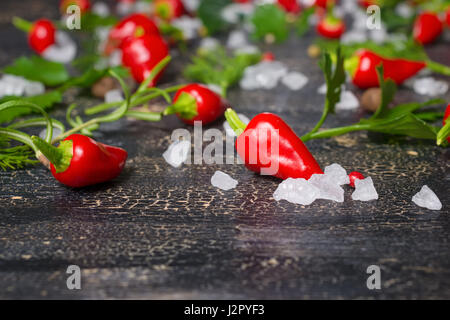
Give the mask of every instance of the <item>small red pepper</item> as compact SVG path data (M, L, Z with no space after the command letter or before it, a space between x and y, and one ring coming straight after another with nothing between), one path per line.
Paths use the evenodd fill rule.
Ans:
M156 15L165 20L169 21L179 17L186 13L186 11L182 1L180 0L156 0L154 4L155 8Z
M88 137L80 134L72 134L62 141L58 147L53 146L36 136L32 137L32 141L42 153L50 162L50 168L52 173L56 180L67 186L77 188L96 184L108 181L117 177L121 172L124 167L128 155L126 151L118 147L114 147L99 143Z
M413 36L415 40L419 43L423 45L428 44L432 42L441 34L443 29L443 25L440 19L436 13L432 12L424 12L417 16L413 28Z
M17 17L13 17L13 24L19 29L27 33L28 37L28 42L31 48L39 54L41 54L49 47L55 43L55 38L56 28L51 21L46 19L42 19L38 20L33 23L27 21Z
M446 11L446 22L447 26L449 26L450 28L450 6Z
M60 10L63 15L67 14L67 8L71 5L75 5L79 7L82 14L90 10L91 6L91 4L89 0L61 0L60 3Z
M137 13L128 16L122 20L112 28L109 34L108 38L108 42L105 49L105 54L110 54L115 48L120 47L127 38L134 37L136 36L136 33L141 33L138 35L152 34L159 35L159 30L155 23L149 18L143 14Z
M318 24L316 29L319 35L326 38L333 39L339 39L345 31L345 24L343 20L330 16L326 16L325 18L321 19L321 20Z
M230 125L238 136L236 143L236 150L248 169L258 173L262 173L269 168L278 168L278 171L270 174L281 179L294 178L303 178L308 179L314 174L324 174L320 166L299 137L294 132L279 116L269 113L262 113L254 117L247 126L240 120L235 112L231 109L227 109L225 113L226 118ZM274 134L278 139L278 153L272 153L272 144ZM267 150L261 150L262 146ZM256 161L251 160L256 157Z
M360 173L356 171L354 171L350 173L349 176L350 183L348 184L352 187L355 188L355 180L363 180L364 178L364 176Z
M359 0L359 5L365 8L367 8L372 5L379 5L378 0Z
M450 120L448 120L450 117L450 104L449 104L446 109L443 119L443 126L445 126L446 122L450 121ZM448 137L447 138L448 143L450 143L450 136Z
M273 53L269 52L266 52L262 55L261 60L264 61L274 61L275 59L275 57Z
M277 0L278 5L285 11L289 13L296 14L300 12L301 10L299 3L298 4L297 0Z
M321 8L326 9L330 6L332 6L336 4L337 0L316 0L314 4L316 7L320 7Z
M189 98L196 104L194 108L197 115L193 117L186 118L181 114L177 112L177 116L183 121L188 124L194 124L195 121L201 121L204 125L214 121L224 114L227 107L226 102L216 93L205 86L198 84L189 84L178 90L175 96L174 101L174 105L186 103ZM189 97L185 97L186 93ZM192 100L193 97L196 100Z
M158 35L152 34L148 34L133 38L127 38L123 43L121 47L122 51L122 62L124 66L130 68L133 78L140 83L144 81L149 75L154 67L169 54L169 51L166 42ZM150 86L154 86L163 73L164 68L153 80L150 84Z
M363 49L359 51L351 58L346 61L346 69L350 72L354 84L360 88L364 89L379 86L379 82L376 68L378 65L383 64L384 70L384 79L390 78L398 84L402 83L406 80L414 75L427 65L421 61L413 61L402 59L390 59L382 57L371 51Z

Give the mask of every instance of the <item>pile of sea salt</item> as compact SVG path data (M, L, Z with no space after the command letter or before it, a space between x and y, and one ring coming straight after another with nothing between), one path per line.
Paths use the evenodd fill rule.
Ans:
M279 61L262 61L262 62L246 68L243 76L240 82L240 87L245 90L265 89L267 90L274 89L280 81L287 87L292 90L301 90L308 82L308 78L303 74L299 72L289 72L289 71L286 65Z
M6 96L33 96L45 93L45 86L41 82L33 81L28 80L22 77L8 74L5 74L0 80L0 98Z
M431 97L444 95L448 90L448 85L447 83L443 81L437 80L431 77L425 77L423 78L415 79L412 85L414 91L418 94L431 96Z
M345 169L338 164L333 164L324 168L324 174L313 174L309 180L301 178L294 179L289 178L280 183L273 196L276 201L285 200L295 204L308 205L312 203L317 199L322 199L340 202L344 202L344 190L341 185L349 184L349 178ZM378 194L373 184L373 180L369 177L362 180L355 180L355 190L352 195L352 200L368 201L378 199Z
M176 168L180 167L182 163L186 162L187 159L190 153L191 146L191 142L186 140L178 140L174 142L173 142L163 154L163 157L167 163Z
M225 173L221 171L216 171L212 177L211 178L211 184L215 187L226 191L232 189L236 187L238 183L238 181L232 178L232 177Z

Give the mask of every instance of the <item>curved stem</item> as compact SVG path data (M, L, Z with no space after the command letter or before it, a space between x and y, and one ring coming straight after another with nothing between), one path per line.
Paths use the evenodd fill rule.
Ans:
M230 126L236 134L238 136L245 130L246 126L246 124L240 120L239 116L237 114L233 109L229 108L228 108L225 113L225 117Z
M448 76L450 76L450 67L433 61L428 59L425 61L428 69L432 70L434 72Z
M314 139L318 139L327 138L340 135L354 131L367 130L370 128L370 125L364 124L354 124L356 125L352 125L343 127L339 127L331 129L321 130L323 131L313 133L309 133L301 137L301 140L304 142Z
M145 90L154 79L167 65L171 60L171 56L168 55L157 64L152 70L149 76L141 83L136 92L139 93Z
M161 120L162 118L162 113L145 112L141 111L137 111L131 110L126 113L126 116L141 120L143 120L153 122L157 122Z
M45 110L39 106L33 103L21 100L12 100L14 101L9 101L2 104L0 104L0 112L7 109L14 108L29 108L33 109L37 111L43 115L45 119L47 127L45 141L50 142L52 138L53 134L53 127L51 118L50 118Z
M157 89L161 91L153 93L149 95L141 96L132 98L130 105L130 107L135 107L139 105L143 104L155 98L162 96L162 95L174 92L185 86L185 84L181 85L178 85L170 87L166 89ZM115 102L103 103L85 110L85 115L93 115L110 109L116 107L120 106L123 101L118 101L120 102ZM157 88L150 88L140 93L143 94L147 92L156 91Z
M46 124L46 119L44 118L36 118L32 119L29 119L14 123L8 126L8 128L13 129L25 128L30 127L45 126ZM52 124L53 128L56 128L63 132L65 131L65 126L59 121L55 119L52 119Z
M15 27L20 30L26 33L28 33L31 31L33 24L30 22L23 19L19 17L13 17L12 22Z
M0 128L0 134L4 135L11 139L21 142L28 146L36 153L39 152L37 148L34 144L30 136L20 131L8 128Z

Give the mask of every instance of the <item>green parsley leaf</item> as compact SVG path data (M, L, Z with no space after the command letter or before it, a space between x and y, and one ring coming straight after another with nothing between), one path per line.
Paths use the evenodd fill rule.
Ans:
M64 83L69 79L69 75L63 64L49 61L37 56L32 56L31 58L25 57L21 57L15 60L13 64L4 68L3 72L23 77L29 80L41 82L48 86L56 86Z
M388 106L392 101L394 97L397 90L397 87L394 81L391 79L384 80L384 69L382 64L378 66L377 65L376 69L382 93L382 99L381 104L376 111L372 117L373 119L380 118L388 111Z
M231 3L231 0L202 0L198 8L197 13L198 17L202 20L203 24L210 34L213 34L220 31L224 30L227 24L223 19L221 15L222 9L226 6Z
M286 17L286 13L276 5L272 4L268 4L262 5L256 7L253 15L251 19L254 26L254 30L253 37L257 39L263 39L267 35L273 35L277 43L279 43L287 39L289 32Z

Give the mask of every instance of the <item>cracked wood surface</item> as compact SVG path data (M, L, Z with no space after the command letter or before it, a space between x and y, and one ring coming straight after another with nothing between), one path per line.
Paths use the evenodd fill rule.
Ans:
M271 196L280 181L273 178L256 176L241 165L184 165L178 170L167 165L161 155L168 146L172 130L185 126L174 117L158 123L125 120L104 126L96 137L104 143L125 147L130 154L124 174L112 182L78 190L67 189L56 182L45 168L38 166L16 171L0 172L0 298L149 298L153 299L310 298L450 298L450 278L449 151L434 146L433 142L413 141L389 142L389 138L374 134L356 133L332 139L307 142L308 146L322 166L337 162L349 171L357 170L373 178L380 200L369 202L351 201L351 188L345 188L345 203L318 200L308 207L273 201ZM283 45L272 47L262 45L292 69L305 73L311 80L303 90L295 92L280 86L273 90L245 92L235 88L229 92L229 100L236 110L252 117L263 110L279 113L300 135L310 129L320 116L324 97L315 93L324 80L319 69L305 54L311 39L292 39ZM54 1L2 1L0 17L0 65L4 66L23 53L27 53L25 36L8 24L11 16L17 15L33 20L44 14L48 17L57 17ZM432 188L443 202L443 211L432 211L417 207L410 199L425 183ZM211 187L210 176L219 169L228 173L240 182L236 189L225 192ZM66 269L71 264L80 265L82 272L82 290L69 291L66 286ZM368 291L366 268L371 264L380 265L382 274L382 290ZM176 56L162 81L165 86L171 81L183 83L178 74L188 59ZM361 112L341 112L327 120L325 127L349 124L361 116ZM433 58L450 65L449 46L442 41L429 49ZM401 88L396 98L398 102L426 100ZM83 108L96 102L85 96L76 100ZM62 119L64 107L58 107L52 114ZM73 93L65 95L65 102L73 101ZM222 120L210 127L221 128Z

